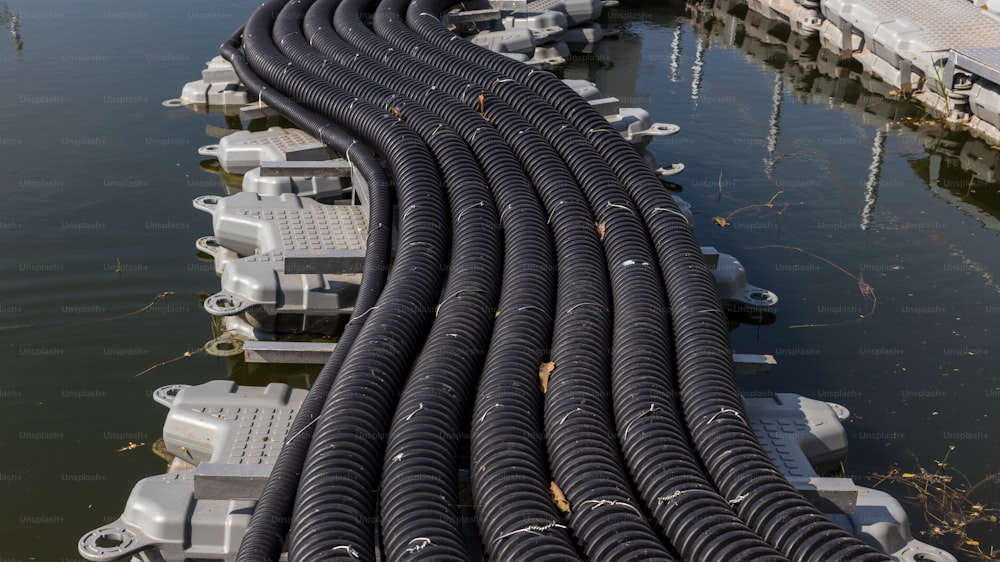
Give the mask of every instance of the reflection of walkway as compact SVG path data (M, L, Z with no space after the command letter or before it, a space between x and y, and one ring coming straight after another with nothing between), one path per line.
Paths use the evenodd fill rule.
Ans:
M774 77L774 84L772 94L772 104L771 113L769 119L769 127L766 146L768 155L764 160L765 164L764 170L764 174L770 178L775 165L780 158L776 156L776 152L780 135L780 122L782 101L784 96L783 81L783 75L779 70Z
M814 11L807 15L799 11L798 19L779 12L793 3L782 0L755 0L748 3L749 8L791 26L792 32L801 35L817 35L824 48L860 63L868 74L879 77L889 86L908 93L939 118L971 131L995 144L1000 143L1000 117L997 113L1000 102L996 91L1000 86L1000 22L983 16L983 11L962 0L868 0L848 2L825 2L822 14Z
M872 158L868 168L869 173L866 182L864 196L865 204L862 213L861 223L860 226L862 230L867 230L871 222L875 209L875 205L878 195L878 189L884 157L885 144L887 136L885 130L879 129L876 132L872 147Z
M9 25L13 40L14 46L16 51L19 52L23 49L23 41L21 38L19 28L19 19L17 14L10 11L9 7L5 1L0 3L0 24Z
M759 23L761 16L749 10L742 19L723 9L728 1L717 1L694 12L691 25L723 46L739 49L750 60L775 73L765 164L772 167L781 156L777 154L781 98L793 92L804 102L847 111L875 130L867 179L864 186L864 204L860 219L861 229L868 229L873 220L888 133L907 139L917 153L908 159L917 174L926 182L932 194L961 209L988 228L1000 231L1000 196L994 197L995 188L970 191L965 187L974 183L997 184L1000 180L1000 152L981 140L962 132L948 131L932 120L916 105L893 97L890 86L876 78L849 70L827 51L800 57L800 37L791 32L785 39L770 32L787 33L787 29ZM716 20L726 22L724 27L713 24Z
M701 86L704 76L705 53L707 52L709 44L708 29L703 33L698 33L697 36L695 60L692 70L692 92L691 96L694 103L694 107L697 108L701 90Z

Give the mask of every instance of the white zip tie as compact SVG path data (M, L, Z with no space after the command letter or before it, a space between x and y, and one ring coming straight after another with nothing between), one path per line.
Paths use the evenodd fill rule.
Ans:
M729 408L721 408L719 412L712 416L706 423L710 423L714 421L719 416L726 413L734 414L737 418L742 420L742 417L739 412L733 409Z
M526 527L505 533L496 538L495 542L499 541L517 534L524 533L541 534L554 528L562 529L566 529L565 525L553 521L545 525L530 525Z
M413 416L424 408L424 407L423 403L419 403L419 407L408 415L404 420L409 421Z
M465 213L471 209L480 208L485 207L485 201L480 201L471 205L462 210L458 215L457 220L461 220Z
M495 403L487 409L483 414L480 419L480 423L484 421L487 414L493 409L497 407L500 407L502 405L499 403Z
M338 546L331 549L332 551L341 550L345 550L352 557L356 559L360 559L360 553L349 545L341 545L343 546Z
M403 552L406 554L411 554L417 552L426 547L432 544L431 539L424 537L418 537L410 540L407 544L413 545L408 548ZM422 541L417 544L413 544L418 541Z
M622 209L627 211L634 216L634 214L630 208L624 205L616 204L612 203L611 201L607 201L607 206L611 208L613 208Z
M602 500L589 500L582 502L583 505L592 503L596 505L590 508L591 510L610 505L627 507L641 517L643 516L641 512L635 506L628 502L604 499Z
M668 496L662 497L656 500L661 504L668 501L671 501L684 494L690 490L679 490L674 492Z
M285 443L288 444L292 442L296 438L304 431L311 426L317 422L320 418L318 416L312 420L301 429L288 439Z
M567 310L567 313L573 313L578 307L589 305L594 306L600 308L604 308L601 303L593 302L583 302L585 303L580 303L574 306Z
M575 413L583 411L581 408L575 408L575 409L569 412L562 418L558 424L558 425L562 425L566 420L569 416Z
M626 427L623 433L623 439L627 438L629 432L632 426L635 422L649 414L657 412L658 410L655 406L655 404L651 404L649 409L640 414L630 421Z
M552 210L554 211L549 215L548 221L547 219L547 224L551 225L552 223L552 218L556 210ZM561 200L557 203L557 207L562 205L566 203L565 202ZM520 132L517 134L521 134Z
M349 323L362 318L366 316L376 309L381 308L378 306L373 306L360 315L355 318L352 317Z
M458 297L462 294L468 292L482 292L478 290L466 289L459 289L459 290L448 296L441 301L437 306L435 310L435 316L437 316L441 308L446 302L450 300Z
M652 209L652 214L659 212L666 212L677 215L684 218L685 222L690 226L690 221L688 217L681 212L676 210L663 208L657 208Z
M348 163L352 165L353 167L353 163L351 160L350 155L350 151L354 146L360 142L356 139L355 138L350 144L345 152L345 158L347 159Z

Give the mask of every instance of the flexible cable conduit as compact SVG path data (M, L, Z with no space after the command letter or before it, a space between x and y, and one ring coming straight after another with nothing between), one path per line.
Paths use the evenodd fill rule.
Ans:
M511 422L516 422L524 410L524 397L510 391L524 379L535 383L530 387L538 396L537 368L545 354L547 334L551 332L552 290L554 279L552 250L544 215L527 179L520 170L514 156L480 115L440 92L411 80L403 80L398 74L359 58L357 52L333 37L319 38L312 34L309 42L328 52L340 45L341 61L383 83L389 83L403 95L418 96L451 125L463 130L489 177L499 205L504 211L502 218L504 231L507 235L504 297L498 312L498 337L491 346L489 359L484 371L480 396L488 400L517 400L507 405L513 407L490 417L493 432L488 441L494 445L510 441ZM403 480L408 488L417 488L410 481L430 479L420 477L427 469L413 470L404 475L393 468L415 456L403 450L413 448L408 439L395 439L400 420L410 422L405 390L387 450L382 513L387 558L394 561L409 554L442 557L442 539L433 537L442 521L452 522L449 536L452 552L465 549L453 543L463 541L457 512L415 508L411 493L394 493L393 480ZM539 522L549 523L555 518L543 483L529 493L543 509ZM432 450L444 450L446 460L457 456L455 448L426 443L420 443ZM554 548L563 559L576 556L574 551L564 542ZM306 43L293 38L295 34L290 29L280 42L295 41L300 47ZM525 428L522 438L529 439L537 433L537 428ZM524 512L522 504L518 514L523 525L531 514ZM363 80L352 73L349 79L355 86ZM301 17L301 11L289 13L289 21ZM452 462L447 471L454 476L458 467ZM444 496L439 491L426 493L429 498ZM501 463L497 461L494 473L502 474ZM307 8L313 2L301 2L294 5ZM511 499L508 493L504 499L509 504ZM422 401L414 406L420 411Z
M607 374L609 370L577 345L563 345L557 333L552 354L555 369L549 381L545 413L549 451L556 481L569 500L571 525L587 554L594 559L621 560L669 559L670 555L658 540L636 501L615 439ZM663 296L648 241L637 216L614 188L613 175L586 143L550 139L584 189L596 219L595 230L601 229L614 292L615 332L611 372L625 372L632 369L655 369L658 358L666 360L662 349L669 347L662 320L649 312ZM391 3L384 3L375 15L376 30L384 36L398 37L401 30L379 27L392 8ZM560 334L580 331L581 325L568 308L569 314L557 314L557 330L564 321ZM636 329L650 326L650 321L661 326L660 330L648 329L644 340ZM584 272L561 269L562 276L580 275ZM569 276L573 288L586 284L586 276L579 282ZM625 342L635 353L624 352ZM635 267L622 276L619 271ZM652 275L642 275L643 267Z
M383 472L383 531L385 554L389 560L398 560L410 552L442 559L467 560L458 510L457 460L461 429L494 318L493 309L500 272L501 237L498 227L484 222L474 222L467 235L457 236L452 258L459 268L453 269L429 339L402 393L389 436ZM371 101L391 100L402 118L423 134L435 153L447 155L453 161L448 170L468 170L460 191L452 190L454 209L481 209L496 215L490 192L474 173L479 168L461 139L420 106L337 65L331 65L309 48L298 27L310 2L291 2L282 9L274 28L274 38L286 56L316 76ZM459 211L459 219L467 215Z
M220 53L232 63L241 81L251 93L306 131L346 157L357 167L368 184L369 196L368 235L362 277L352 317L339 337L336 348L315 379L288 432L289 438L282 447L255 508L236 559L245 561L276 560L280 554L291 518L292 504L303 462L312 438L313 425L320 412L339 369L365 323L369 311L375 304L385 284L388 270L392 220L389 182L375 156L359 141L267 86L251 69L240 51L242 27L221 48Z
M420 105L337 65L332 65L312 51L299 29L307 2L295 2L287 4L279 15L273 34L283 53L302 68L332 84L370 101L390 100L398 115L420 134L440 159L449 159L445 172L463 172L463 177L446 178L446 185L460 185L460 189L450 189L454 236L453 265L429 338L402 392L389 435L382 476L383 502L383 541L387 558L395 561L415 552L438 559L467 560L465 541L457 509L459 437L491 331L500 277L501 238L492 197L479 173L479 165L461 138Z
M270 40L270 27L283 2L274 0L260 7L248 21L244 39L244 52L252 67L269 82L349 130L356 131L384 155L396 177L401 220L397 255L392 276L335 381L316 426L312 442L301 474L288 544L290 558L300 560L328 560L336 557L374 559L376 549L372 525L376 518L375 506L384 442L402 382L432 318L441 287L442 267L447 257L446 207L434 158L414 133L391 112L368 105L297 70L276 50Z
M398 16L405 6L405 2L383 2L375 17L375 30L388 39L396 40L396 47L405 52L415 52L426 62L440 61L443 66L462 73L462 77L495 88L498 94L531 120L575 170L579 179L589 186L592 205L603 207L604 212L626 211L633 218L639 215L630 208L629 197L619 189L617 179L585 141L550 107L515 82L448 55L405 32L398 23ZM646 310L640 303L634 304L635 310L621 313L621 330L632 329L636 335L618 340L620 330L615 329L619 352L616 356L618 378L638 376L645 368L649 378L662 377L669 372L670 358L664 355L671 345L662 330L665 326L665 306L655 307L657 289L650 288L649 283L663 285L654 272L654 277L646 282ZM681 536L692 536L708 527L709 535L702 534L699 541L679 541L673 536L669 537L677 544L689 545L697 550L680 554L693 558L719 551L722 543L736 538L751 557L780 557L734 516L728 505L716 493L699 497L699 514L713 513L719 515L707 526L704 517L673 525ZM608 259L609 264L653 264L655 259L641 250L643 243L648 247L643 229L633 225L631 242L623 247L639 248L631 257L626 253ZM657 473L663 487L692 489L691 476L695 477L701 488L710 491L712 487L698 470L693 474ZM637 272L618 281L624 285L634 283L633 288L620 290L620 299L627 299L630 294L643 294ZM663 453L674 458L679 457L690 465L698 466L691 452L687 448ZM672 429L684 441L684 430L676 423ZM633 393L632 398L648 410L651 402L639 400ZM607 221L598 214L598 221L609 234ZM695 502L694 494L678 503ZM640 318L642 323L633 323L634 318ZM616 318L619 311L616 300ZM667 413L678 409L674 406Z
M406 22L432 44L466 60L501 73L505 79L524 84L556 106L592 142L635 199L654 240L665 277L677 350L678 377L685 417L696 448L716 486L753 530L793 560L886 560L890 559L834 524L807 501L784 478L762 450L747 422L733 372L727 325L711 280L690 227L663 187L634 150L589 104L551 74L534 71L509 59L459 40L442 26L436 16L453 3L448 0L416 0L409 5Z
M540 531L549 531L558 527L558 525L527 525L523 518L512 531L498 535L501 540L487 540L487 547L488 551L492 547L501 548L505 548L511 545L521 545L531 542L526 539L537 534L541 534ZM565 167L557 158L547 166L543 160L537 157L533 160L542 166L532 164L527 161L527 167L534 170L533 177L545 178L544 170L554 170L565 169ZM592 218L588 218L572 226L572 230L579 233L589 234L591 239L595 239L595 232ZM502 495L491 500L487 500L485 503L493 502L504 507L509 519L516 519L518 512L515 505L511 505L509 501L504 506ZM570 186L574 184L571 176L565 173L558 181L548 180L543 180L547 183L551 183L555 186ZM568 284L567 287L572 287L571 291L565 293L569 295L572 290L576 290L579 298L579 291L585 291L594 287L595 283L587 283L584 278L585 284L576 283ZM593 305L595 299L587 298L587 294L583 294L584 300L579 303L588 307L592 307L601 315L607 315L603 307ZM534 145L535 151L525 149L524 154L533 154L538 153L537 149L542 148L541 154L545 154L545 151L551 152L543 141ZM577 340L578 345L575 349L585 348L593 344L593 340L588 338ZM561 215L565 216L559 209L560 205L566 201L551 201L554 209L557 209L556 215ZM586 308L576 307L578 312L575 320L582 319L587 311ZM526 140L532 137L526 134L518 135L526 131L522 130L513 134ZM478 410L474 420L482 420L488 416L489 412L479 415ZM508 119L503 119L490 117L491 121L499 123L508 123ZM572 246L566 246L563 254L568 255L572 255ZM486 468L492 466L487 464L476 462L473 467L481 467ZM382 50L387 56L391 56L391 49L386 49L383 44ZM587 362L587 368L594 369L594 362ZM475 480L480 471L474 468L473 477ZM491 535L495 535L488 530L483 533L487 538ZM598 264L600 264L600 254L598 245L598 251L596 255ZM557 233L561 230L564 231L570 231L570 229L556 227ZM563 272L569 271L568 268L560 266L560 271ZM355 26L354 29L364 31L363 26ZM403 63L413 66L413 61L408 61ZM483 522L483 526L489 528L489 522ZM314 35L309 41L316 43ZM571 197L579 198L578 194L571 194ZM593 269L593 265L587 265L586 269ZM488 443L486 445L494 447L497 445ZM561 276L561 278L574 279L571 277ZM607 340L607 334L605 329L604 339ZM499 475L502 474L497 470L493 470ZM488 515L490 510L483 509ZM518 533L523 533L524 539L518 534ZM550 171L548 177L553 177ZM498 477L497 482L503 482ZM585 210L584 211L584 216L588 216ZM600 303L600 298L597 298L597 302ZM466 88L466 94L470 93ZM565 224L564 220L559 223ZM506 540L509 536L511 540ZM474 449L474 458L476 453ZM475 90L471 93L475 94Z

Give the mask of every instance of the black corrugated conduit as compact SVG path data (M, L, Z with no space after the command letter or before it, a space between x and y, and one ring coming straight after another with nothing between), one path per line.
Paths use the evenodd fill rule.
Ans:
M368 184L369 196L369 226L362 278L352 317L341 334L334 352L318 374L289 429L289 438L282 447L255 508L243 538L237 558L240 562L256 562L277 559L281 552L291 519L292 507L302 465L312 438L313 425L320 412L339 370L385 285L388 272L392 214L389 181L374 155L356 139L267 86L250 68L241 51L242 27L220 48L220 53L233 64L239 78L251 93L319 140L345 156L357 167Z
M459 40L441 25L436 15L453 3L448 0L416 0L408 6L407 23L433 45L521 82L554 104L592 142L635 199L652 234L666 280L677 349L678 377L685 417L698 452L718 488L749 526L793 560L889 560L885 554L879 553L826 518L790 485L762 450L748 424L733 373L727 323L692 231L667 192L639 157L636 151L584 100L551 74L535 71L502 56Z
M560 340L559 334L570 334L569 339L576 345L568 345L558 352L555 345L551 357L557 365L564 362L565 366L564 372L571 373L579 369L590 372L598 379L607 376L607 351L595 345L595 341L607 340L609 336L606 318L602 323L587 321L585 314L606 316L606 294L589 298L582 291L595 287L593 282L577 282L581 277L566 276L574 269L560 263L560 283L566 277L565 290L560 291L560 299L566 294L579 300L567 307L561 299L559 309L564 312L569 311L569 316L556 315L563 318L566 325L561 328L557 326L556 340ZM585 534L590 544L586 547L600 553L602 548L610 552L624 553L629 550L634 550L637 556L649 559L649 551L643 551L642 535L634 533L620 534L621 529L631 524L638 528L644 528L648 547L657 551L661 557L666 558L667 554L659 544L634 501L625 501L616 496L595 499L594 505L600 509L580 513L589 516L584 523L590 530L590 534ZM338 30L349 39L358 39L351 34L361 35L366 31L357 19L357 9L354 3L345 3L338 10L335 20ZM617 466L618 475L617 482L624 482L624 493L631 497L631 491L618 455L617 446L612 442L610 449L604 451L604 458L609 466ZM535 132L533 137L527 134L528 129L511 132L515 139L520 137L537 141L533 148L539 154L551 153L551 149ZM553 154L552 169L562 169L566 175L553 188L575 186L572 176L565 172L565 165ZM569 227L579 232L585 232L595 242L597 228L592 218ZM440 84L434 81L433 85L454 91L457 85L460 96L464 91L466 102L477 93L454 81L450 84ZM585 273L594 270L595 264L599 266L602 261L599 245L592 260L581 263L580 270ZM514 121L507 116L492 115L487 111L490 121L501 127ZM396 55L383 45L374 45L376 56L383 60L380 55L385 54L385 60ZM597 349L599 354L603 354L603 368L600 360L595 361L580 349ZM603 325L603 338L594 336L591 326L599 326ZM508 543L516 544L521 537L514 536L509 540L502 541L497 547L503 546ZM514 531L525 533L533 532L531 528L522 524ZM402 61L400 67L413 71L412 61ZM352 8L354 19L348 19L343 15L348 8ZM582 485L566 493L573 502L573 492L584 489ZM552 201L553 207L558 214L561 201ZM579 192L574 188L570 196L574 199L579 200ZM343 32L342 25L352 26L350 34ZM490 100L485 99L480 102L482 109L489 104ZM572 464L570 459L563 455L564 466ZM610 413L607 412L607 427L611 428ZM587 471L578 467L575 474L580 475ZM603 432L604 439L613 432L609 430ZM574 354L582 358L577 366ZM585 503L589 498L582 497L579 502ZM506 556L501 559L524 559ZM593 474L589 474L589 480L596 480ZM608 523L602 527L594 522ZM425 80L433 76L419 76ZM484 534L487 538L491 533L487 530ZM475 475L477 463L472 467ZM487 544L487 550L494 545ZM592 335L587 337L588 329ZM565 335L561 341L567 341ZM435 76L440 74L432 71ZM627 545L621 544L630 541Z
M462 140L427 111L407 99L342 68L327 64L309 48L294 25L302 20L301 4L282 11L275 29L276 39L296 63L327 81L370 100L390 100L403 119L419 132L440 158L450 161L447 170L464 172L466 177L449 180L454 233L453 264L432 331L400 398L386 448L382 484L383 542L388 560L399 560L410 554L446 559L467 559L458 510L458 437L491 332L500 277L501 238L492 196L479 175L479 166Z
M553 499L549 497L548 466L542 423L543 392L539 372L551 365L537 365L533 371L522 375L506 388L499 383L481 390L472 422L472 475L481 531L488 551L494 560L577 560L572 545L562 543L566 535L559 518L553 517ZM546 356L563 372L607 373L610 343L610 303L606 268L593 217L572 175L548 144L509 108L485 105L484 112L517 154L538 188L556 244L556 266L558 273L556 324L551 331L552 351ZM526 440L533 445L528 451L520 450L521 442ZM536 517L524 518L525 513L535 513ZM530 505L535 511L523 510Z
M459 514L456 510L457 440L472 387L469 368L465 374L445 372L425 376L420 367L433 365L424 361L436 341L451 342L448 337L436 340L433 331L400 401L386 453L386 464L383 474L382 519L385 555L390 561L412 556L463 559L465 550ZM493 350L493 368L509 374L511 367L535 375L551 325L551 288L546 296L545 286L553 286L552 257L545 221L531 187L510 151L492 142L486 134L476 135L485 125L481 116L441 94L411 81L413 87L394 98L394 103L408 107L408 116L418 110L403 96L415 92L439 101L450 100L451 112L441 112L456 121L455 109L465 117L461 122L473 144L505 211L505 232L514 236L507 241L507 253L514 259L505 270L507 303L501 310L505 322L517 321L518 327L504 329L506 345ZM291 2L282 10L274 29L275 40L291 60L336 85L347 88L367 98L385 99L393 93L315 55L296 28L311 2ZM371 63L359 65L384 81L387 69ZM455 261L473 266L472 260L460 259L456 253ZM526 360L511 362L520 355ZM523 319L534 320L525 327ZM486 310L492 320L494 312Z
M380 110L315 79L291 66L270 41L270 26L283 1L265 3L249 20L244 37L244 52L252 67L268 81L347 129L358 132L385 156L396 177L401 220L395 271L338 375L314 431L314 437L302 471L288 543L289 558L299 560L374 558L376 549L373 526L384 440L403 379L433 317L447 256L446 208L435 161L421 140L390 111Z
M506 286L493 342L483 374L472 422L472 479L479 524L487 549L497 560L574 560L578 558L556 514L548 490L547 462L541 432L541 393L537 374L539 365L547 356L546 345L551 328L551 303L539 308L535 294L551 296L553 261L549 250L546 256L536 256L522 268L507 268L507 278L519 274L522 282ZM510 150L481 115L438 90L395 73L371 72L371 61L358 56L357 51L345 46L327 25L337 2L318 2L309 12L305 25L308 41L327 55L421 100L452 120L484 161L489 175L504 179L504 184L522 176ZM557 210L551 220L562 255L586 260L587 252L575 252L582 248L595 248L598 261L600 253L588 211L575 200L557 200L558 196L574 198L573 180L559 160L545 145L535 134L540 143L530 147L522 142L518 154L535 184L549 186L549 204ZM505 225L508 252L524 252L515 248L527 237L547 239L545 216L527 203L537 200L528 185L506 186L498 199L504 219L518 207L532 211L517 224ZM511 133L526 142L532 135ZM593 302L584 291L581 303ZM581 339L580 346L593 343ZM580 307L578 319L586 312Z
M357 53L330 31L328 23L336 5L326 2L312 7L305 23L309 43L340 63L391 86L395 90L417 98L456 127L473 147L497 191L510 258L505 270L505 284L494 340L482 375L471 437L473 464L483 470L473 470L472 478L480 524L486 544L498 544L498 552L513 552L507 559L570 560L578 558L565 531L552 523L559 521L548 493L548 474L543 443L539 438L541 430L541 406L537 374L538 366L547 356L547 344L551 329L553 270L545 217L532 190L511 151L479 114L438 90L386 70ZM533 532L510 535L515 530L546 528L546 532ZM537 171L547 167L543 165L532 167L539 182L549 181ZM486 416L478 414L482 405L493 414ZM571 241L566 247L578 246Z
M546 131L550 142L557 148L585 184L601 225L609 232L607 222L601 216L618 211L625 211L627 220L631 225L629 242L621 245L618 254L610 253L608 261L612 266L624 264L656 264L638 217L617 185L617 179L594 153L592 147L565 125L564 119L528 92L518 91L515 82L498 80L494 75L485 80L480 70L428 47L419 40L407 45L402 42L406 35L393 20L392 13L400 9L402 2L394 2L391 7L379 9L375 17L376 31L400 41L397 47L406 52L419 50L426 61L442 60L452 69L464 71L463 79L478 78L481 84L493 79L498 88L507 87L513 92L503 97L526 114L535 126ZM616 341L623 352L615 354L617 375L635 376L638 370L647 369L650 377L662 377L669 374L670 358L663 355L670 346L665 327L665 305L656 307L654 294L662 300L662 281L654 274L652 278L641 279L638 268L619 280L622 289L616 293L616 298L633 306L620 314L621 324L616 324ZM693 553L710 551L732 537L734 532L763 552L780 559L778 555L739 521L718 495L713 498L717 514L720 510L729 512L728 525L712 525L707 539L696 543L701 550ZM667 451L692 465L697 465L690 450ZM674 428L680 440L684 439L683 427L676 423ZM644 294L643 300L629 302L629 295ZM705 489L712 490L703 475L701 480ZM622 331L636 335L617 339ZM621 308L616 300L616 323ZM685 483L680 474L673 482ZM692 534L681 526L681 535ZM530 103L518 103L520 95ZM611 402L606 392L604 402ZM614 433L610 426L605 433ZM659 362L649 359L659 356Z
M555 479L572 507L570 519L574 531L589 556L595 559L627 560L669 559L669 555L650 526L636 500L615 439L607 369L593 369L595 361L577 347L562 347L554 342L552 356L555 366L546 400L546 432ZM665 351L669 346L661 312L665 306L655 306L655 302L664 300L649 242L637 215L615 186L616 178L579 135L562 137L557 133L548 139L558 150L586 192L604 241L606 258L611 267L615 301L615 339L613 371L626 372L633 370L655 368L655 356L664 364L669 362ZM407 31L399 26L381 26L394 9L393 4L384 2L375 15L376 31L395 40ZM557 314L557 327L568 317ZM632 268L627 275L617 275L618 270ZM565 326L566 334L579 326ZM651 275L639 273L644 267ZM561 276L570 273L561 267Z

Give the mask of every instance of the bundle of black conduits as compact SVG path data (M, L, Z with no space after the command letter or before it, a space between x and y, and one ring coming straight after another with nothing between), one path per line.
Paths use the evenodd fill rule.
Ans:
M497 313L496 332L480 382L472 429L473 464L484 468L473 472L473 483L504 490L493 503L480 504L480 521L491 520L494 540L513 528L550 526L547 533L534 533L518 541L506 541L503 545L527 553L523 558L545 559L547 555L563 559L576 559L575 550L563 531L550 525L557 517L548 495L548 480L538 467L544 464L544 446L540 441L540 394L536 371L546 354L552 314L553 258L545 216L513 153L481 115L441 91L391 72L346 45L328 27L336 3L316 2L304 22L309 43L335 61L416 99L437 113L465 137L481 161L495 191L506 239L506 253L503 295ZM439 526L441 521L427 518L421 510L398 509L404 496L392 497L387 492L383 500L383 528L388 527L388 511L401 512L422 529ZM535 158L536 165L527 164L532 179L542 185L559 185L542 159ZM406 552L418 546L428 556L434 556L436 543L424 540L425 536L405 540ZM387 558L396 560L400 551L387 546ZM447 517L452 525L457 533L457 518ZM573 241L561 243L562 248L574 247Z
M384 283L389 228L373 228L357 310L300 411L247 530L238 561L275 560L287 548L290 560L469 560L459 509L459 453L468 439L473 499L485 553L495 560L785 560L888 560L839 528L801 498L768 460L748 426L732 370L727 324L690 225L639 155L595 110L555 77L459 40L437 18L452 0L271 0L222 49L250 91L307 131L352 159L381 198L371 224L388 225L388 181L368 147L383 157L396 183L400 242L388 283Z
M300 28L306 2L292 2L283 9L274 28L274 39L286 56L307 70L333 84L371 101L391 100L407 123L422 135L446 171L466 171L466 177L449 179L454 235L452 266L429 338L403 390L389 436L382 479L383 496L382 509L383 541L387 559L398 559L408 552L421 551L423 556L464 558L465 547L457 510L459 440L469 400L476 383L492 327L500 275L501 237L491 194L478 174L478 163L460 137L425 109L408 99L320 58L303 39ZM324 551L322 546L303 546L306 552ZM504 176L495 174L500 185Z
M385 2L375 16L375 29L385 37L397 41L396 46L404 52L418 52L427 61L445 61L449 68L463 73L462 78L477 80L487 88L495 84L507 93L505 99L532 119L532 124L549 135L548 139L571 165L575 163L579 175L589 181L591 188L602 192L591 193L591 203L603 214L618 212L626 218L637 218L627 194L613 187L619 183L589 145L565 123L564 118L513 81L489 72L427 45L399 26L398 16L406 2ZM616 340L619 344L615 357L618 365L612 371L616 379L639 380L648 372L647 378L662 378L670 370L669 342L664 331L666 318L662 289L651 252L643 252L643 246L649 244L644 232L633 226L633 236L626 247L634 253L608 257L608 263L620 269L618 294L621 300L636 297L630 309L616 303ZM739 551L750 557L779 556L736 518L727 504L716 494L701 498L697 517L681 523L671 522L673 528L681 527L671 541L691 547L680 552L687 558L698 559L716 552L722 543L735 541ZM713 489L699 471L695 471L701 482L691 483L690 474L658 472L659 478L667 480L665 487L696 490L698 485L707 490ZM662 449L676 463L698 465L691 452L684 449ZM583 500L606 509L613 506L611 498ZM598 223L608 236L614 219L599 219ZM682 441L686 438L680 423L668 428ZM633 393L627 395L648 409L652 404ZM694 528L700 533L698 542L677 540L695 535ZM655 506L659 499L671 495L667 493L646 501ZM646 279L646 289L640 289L644 272L654 276ZM693 494L680 503L695 502ZM606 393L602 401L610 402ZM677 410L676 406L665 411Z
M265 560L277 559L289 524L292 505L300 473L312 436L312 426L319 414L339 369L362 328L370 310L375 304L385 284L388 271L392 215L389 181L375 156L360 142L266 85L251 69L240 51L242 29L221 46L221 54L232 63L240 79L252 94L309 133L346 157L357 167L368 184L369 216L365 259L361 282L353 314L340 336L335 350L314 381L289 430L289 439L285 441L256 506L241 547L242 559Z
M662 559L668 556L635 501L613 434L606 379L610 341L606 290L600 290L606 282L595 282L603 268L599 252L589 256L572 247L566 247L567 264L560 263L560 302L551 360L556 366L551 389L546 397L546 419L560 425L560 432L547 431L556 481L562 488L571 504L585 505L591 509L573 511L571 523L588 555L601 559ZM561 172L561 178L554 186L572 187L576 183L563 162L526 123L515 120L514 116L492 111L496 100L489 98L481 102L487 118L501 128L505 125L522 125L514 135L535 141L531 151L524 151L527 162L547 157L549 170ZM357 41L367 35L369 40L364 50L374 49L376 54L394 52L382 41L373 42L358 17L359 3L345 2L338 8L335 24L347 39ZM635 255L628 242L622 243L623 227L608 226L606 239L611 257L615 263L630 262ZM572 226L597 243L598 224L584 212L585 220L577 219ZM521 523L498 537L514 537L504 543L518 543L522 533L539 526ZM578 189L563 190L561 199L550 201L553 211L560 215L559 205L569 200L581 201ZM616 222L603 217L616 209L604 204L605 195L591 193L602 222ZM578 174L576 180L586 182L593 191L607 179L580 172L579 164L575 164ZM452 79L451 84L433 83L437 87L467 94L470 89ZM494 532L487 536L487 550L501 546ZM503 501L502 489L495 498L475 498L484 503ZM587 411L576 405L590 393ZM644 236L636 222L631 232L641 240ZM586 446L579 441L579 436L587 436L592 445ZM552 444L554 434L562 446ZM581 454L586 449L591 455ZM547 191L550 196L559 193Z
M270 27L283 2L275 0L258 9L247 24L244 35L244 52L252 68L271 84L348 130L355 131L385 157L395 176L400 219L398 245L393 274L341 368L314 429L312 443L301 474L289 540L290 557L302 560L324 560L336 555L374 559L376 537L372 529L384 440L403 379L423 339L436 306L447 257L447 212L437 163L423 141L391 111L369 105L291 66L270 41ZM324 551L309 552L313 544ZM308 520L299 515L303 512L311 512Z
M502 56L458 40L435 17L453 3L448 0L416 0L410 4L406 16L407 23L432 44L465 60L496 71L506 80L526 86L558 109L600 152L638 204L654 240L665 277L677 350L678 375L685 417L694 443L717 488L756 532L793 560L884 560L888 558L840 528L811 505L782 476L757 443L745 415L733 372L727 325L711 280L690 227L668 194L633 148L624 141L598 112L553 75L533 70ZM497 82L497 93L502 96L506 82ZM511 100L524 100L522 92Z

